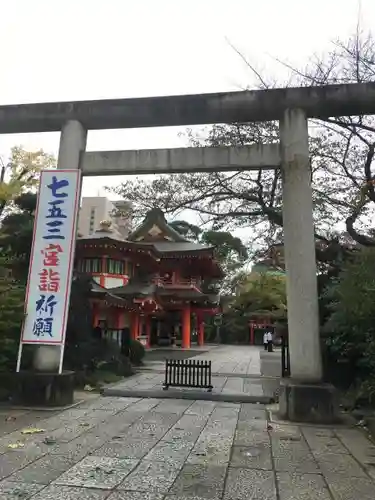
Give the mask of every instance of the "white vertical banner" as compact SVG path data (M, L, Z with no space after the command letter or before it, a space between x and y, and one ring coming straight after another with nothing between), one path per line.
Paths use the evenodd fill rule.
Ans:
M38 199L35 217L33 239L25 303L25 317L21 337L21 344L58 345L63 346L65 340L74 258L77 220L80 194L81 172L77 170L45 170L41 172Z

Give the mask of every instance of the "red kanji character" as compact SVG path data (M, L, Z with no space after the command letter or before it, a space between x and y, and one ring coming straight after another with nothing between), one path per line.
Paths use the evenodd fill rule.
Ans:
M43 250L40 252L45 255L44 256L43 265L48 266L57 267L59 264L59 253L60 253L64 252L61 246L56 244L51 244Z
M43 269L39 274L40 278L39 285L39 290L43 292L58 292L60 287L60 276L59 272L55 271L52 269Z

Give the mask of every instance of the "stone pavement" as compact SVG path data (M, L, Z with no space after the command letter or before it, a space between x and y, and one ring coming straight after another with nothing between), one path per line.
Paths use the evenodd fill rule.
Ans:
M202 351L202 354L194 355L194 360L212 360L212 373L216 374L237 375L252 375L259 376L260 372L260 354L263 350L257 346L244 346L222 345L206 345L202 347L193 347L195 352ZM164 363L160 361L150 363L146 363L154 370L159 370L163 371ZM176 349L170 349L170 352L176 351Z
M260 358L261 348L253 346L205 346L206 351L193 357L194 360L212 360L212 383L214 388L211 394L247 396L254 398L254 403L258 399L262 402L263 396L273 397L279 386L279 380L261 377L260 370ZM119 395L122 391L125 396L138 397L141 391L147 391L148 395L159 398L164 379L164 361L146 362L146 368L142 370L134 377L128 379L105 391L109 395ZM168 390L176 395L182 390L176 389ZM178 356L178 351L173 350L173 354ZM186 394L190 389L182 389Z
M43 432L27 435L16 429L0 437L0 500L103 500L319 500L373 500L375 491L375 447L359 430L347 427L330 428L290 425L277 421L265 407L258 405L218 403L202 401L165 400L97 397L73 408L45 418L38 418L33 424ZM8 445L24 445L18 449L9 449ZM2 421L1 428L10 423Z
M375 447L358 429L347 427L327 428L287 424L276 420L271 409L261 405L173 399L94 397L73 408L57 412L0 411L0 500L201 500L366 500L375 498ZM259 348L214 347L194 358L212 359L217 390L257 392L261 387ZM121 382L119 386L148 388L161 383L163 363L152 363L151 369ZM21 431L35 427L41 432L25 434Z

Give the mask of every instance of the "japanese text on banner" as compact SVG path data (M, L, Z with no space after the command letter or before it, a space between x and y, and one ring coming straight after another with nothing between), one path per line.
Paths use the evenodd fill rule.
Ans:
M32 329L34 337L53 337L53 328L55 316L55 310L59 305L59 301L63 300L61 293L61 271L60 264L61 256L69 250L64 246L64 242L66 235L64 228L67 217L64 209L65 205L68 200L68 193L66 190L69 186L69 181L61 175L53 175L51 183L47 185L48 191L48 207L47 212L44 216L43 238L45 245L41 251L42 257L42 268L39 273L39 280L38 287L40 294L35 303L35 309L36 315Z

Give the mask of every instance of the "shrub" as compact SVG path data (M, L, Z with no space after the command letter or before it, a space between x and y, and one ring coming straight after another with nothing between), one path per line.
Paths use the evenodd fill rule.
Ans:
M131 362L135 365L141 365L143 361L142 361L145 355L145 349L144 347L139 341L135 340L131 340L130 349L130 358Z
M351 383L359 389L360 398L367 398L370 403L375 404L375 380L373 375L375 371L375 327L374 323L375 309L375 248L364 248L357 252L350 261L345 264L339 277L325 290L324 297L327 303L330 314L322 330L322 334L324 345L324 357L327 379L337 378L345 381L345 387Z
M115 358L109 361L105 361L101 362L98 366L98 370L112 373L116 375L126 377L132 375L133 371L130 360L126 356L120 355Z

